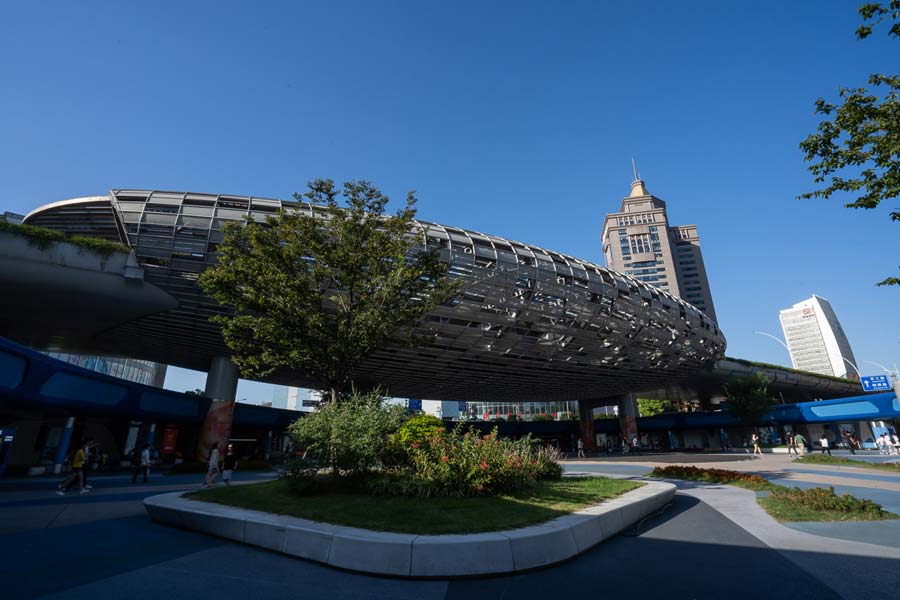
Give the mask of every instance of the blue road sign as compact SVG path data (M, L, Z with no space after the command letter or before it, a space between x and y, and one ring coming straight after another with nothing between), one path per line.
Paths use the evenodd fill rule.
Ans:
M422 401L419 399L415 399L409 398L407 407L409 411L422 411Z
M867 392L876 391L882 392L885 391L891 391L892 387L888 377L884 375L878 375L876 376L871 376L861 377L862 389Z

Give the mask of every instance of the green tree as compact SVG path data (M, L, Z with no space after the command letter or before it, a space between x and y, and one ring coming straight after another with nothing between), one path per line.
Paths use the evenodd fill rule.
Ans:
M352 393L341 402L329 402L316 411L298 419L290 427L290 433L298 445L319 458L325 464L331 467L333 476L337 477L344 473L352 475L362 475L378 464L389 443L389 437L400 425L405 415L405 409L396 405L387 405L377 390L368 394Z
M637 401L639 413L641 417L649 417L668 412L673 412L675 409L671 402L664 400L642 398L638 398Z
M311 214L288 209L266 217L265 222L229 223L224 228L216 265L199 276L202 288L233 313L213 318L222 327L223 337L243 375L258 378L284 368L305 371L330 391L332 402L352 383L355 369L367 356L387 346L423 344L424 340L414 336L411 325L452 296L458 286L446 276L447 266L439 260L438 250L426 247L424 236L414 223L416 197L410 191L405 206L392 216L384 214L389 198L367 181L346 182L341 192L330 179L310 182L308 192L294 197L320 206ZM342 195L345 207L338 202Z
M757 424L775 402L767 390L768 380L762 373L757 372L749 376L736 378L723 386L724 393L727 399L730 412L746 424L751 425Z
M845 205L852 208L875 209L882 201L897 198L900 193L900 75L871 74L868 81L874 90L863 88L840 88L839 93L842 103L837 106L820 97L815 104L815 113L827 117L817 126L817 132L807 137L800 145L815 183L823 184L830 178L825 187L797 196L801 199L828 198L837 192L857 194L856 200ZM894 21L888 30L888 35L895 38L900 37L900 0L892 0L884 3L865 3L858 9L864 23L856 31L857 38L861 40L870 36L878 25L887 20ZM888 277L877 285L900 285L900 277ZM894 211L889 214L893 221L900 221L900 211Z

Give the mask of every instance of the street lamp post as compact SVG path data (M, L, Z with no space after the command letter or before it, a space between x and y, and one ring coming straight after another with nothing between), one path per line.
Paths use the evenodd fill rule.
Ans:
M892 371L883 365L872 361L868 361L864 360L863 362L874 365L880 368L890 375L894 377L896 381L900 381L900 372Z
M753 333L766 336L774 340L783 346L787 350L790 356L790 349L786 343L776 336L773 335L766 332L756 331Z
M861 372L859 370L854 364L844 357L842 357L843 360L854 369L860 379L862 378Z

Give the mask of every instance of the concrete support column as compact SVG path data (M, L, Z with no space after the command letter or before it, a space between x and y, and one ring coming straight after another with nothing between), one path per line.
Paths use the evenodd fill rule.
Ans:
M149 430L145 439L145 443L149 444L152 449L154 443L156 427L155 423L150 425Z
M218 447L220 456L224 455L225 446L230 438L235 400L239 374L237 366L226 355L213 358L208 374L205 389L205 393L212 401L208 410L198 441L195 453L197 460L206 461L213 447Z
M213 359L208 373L205 388L205 392L206 396L215 400L234 401L236 398L236 391L238 383L239 374L237 366L227 356L220 356Z
M596 450L596 440L593 413L594 402L587 400L578 400L580 432L580 437L586 450Z
M65 427L60 437L56 450L53 468L53 473L58 474L61 472L71 441L75 421L75 417L68 417Z
M627 393L620 397L617 404L618 408L618 415L620 427L620 433L630 446L633 438L638 433L636 421L639 414L638 410L637 401L631 393Z

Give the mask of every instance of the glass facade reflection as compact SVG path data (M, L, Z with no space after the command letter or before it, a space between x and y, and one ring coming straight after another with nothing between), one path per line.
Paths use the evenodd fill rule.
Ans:
M162 388L164 383L167 367L161 364L149 361L127 358L85 355L60 352L45 352L52 358L83 368L129 381Z

